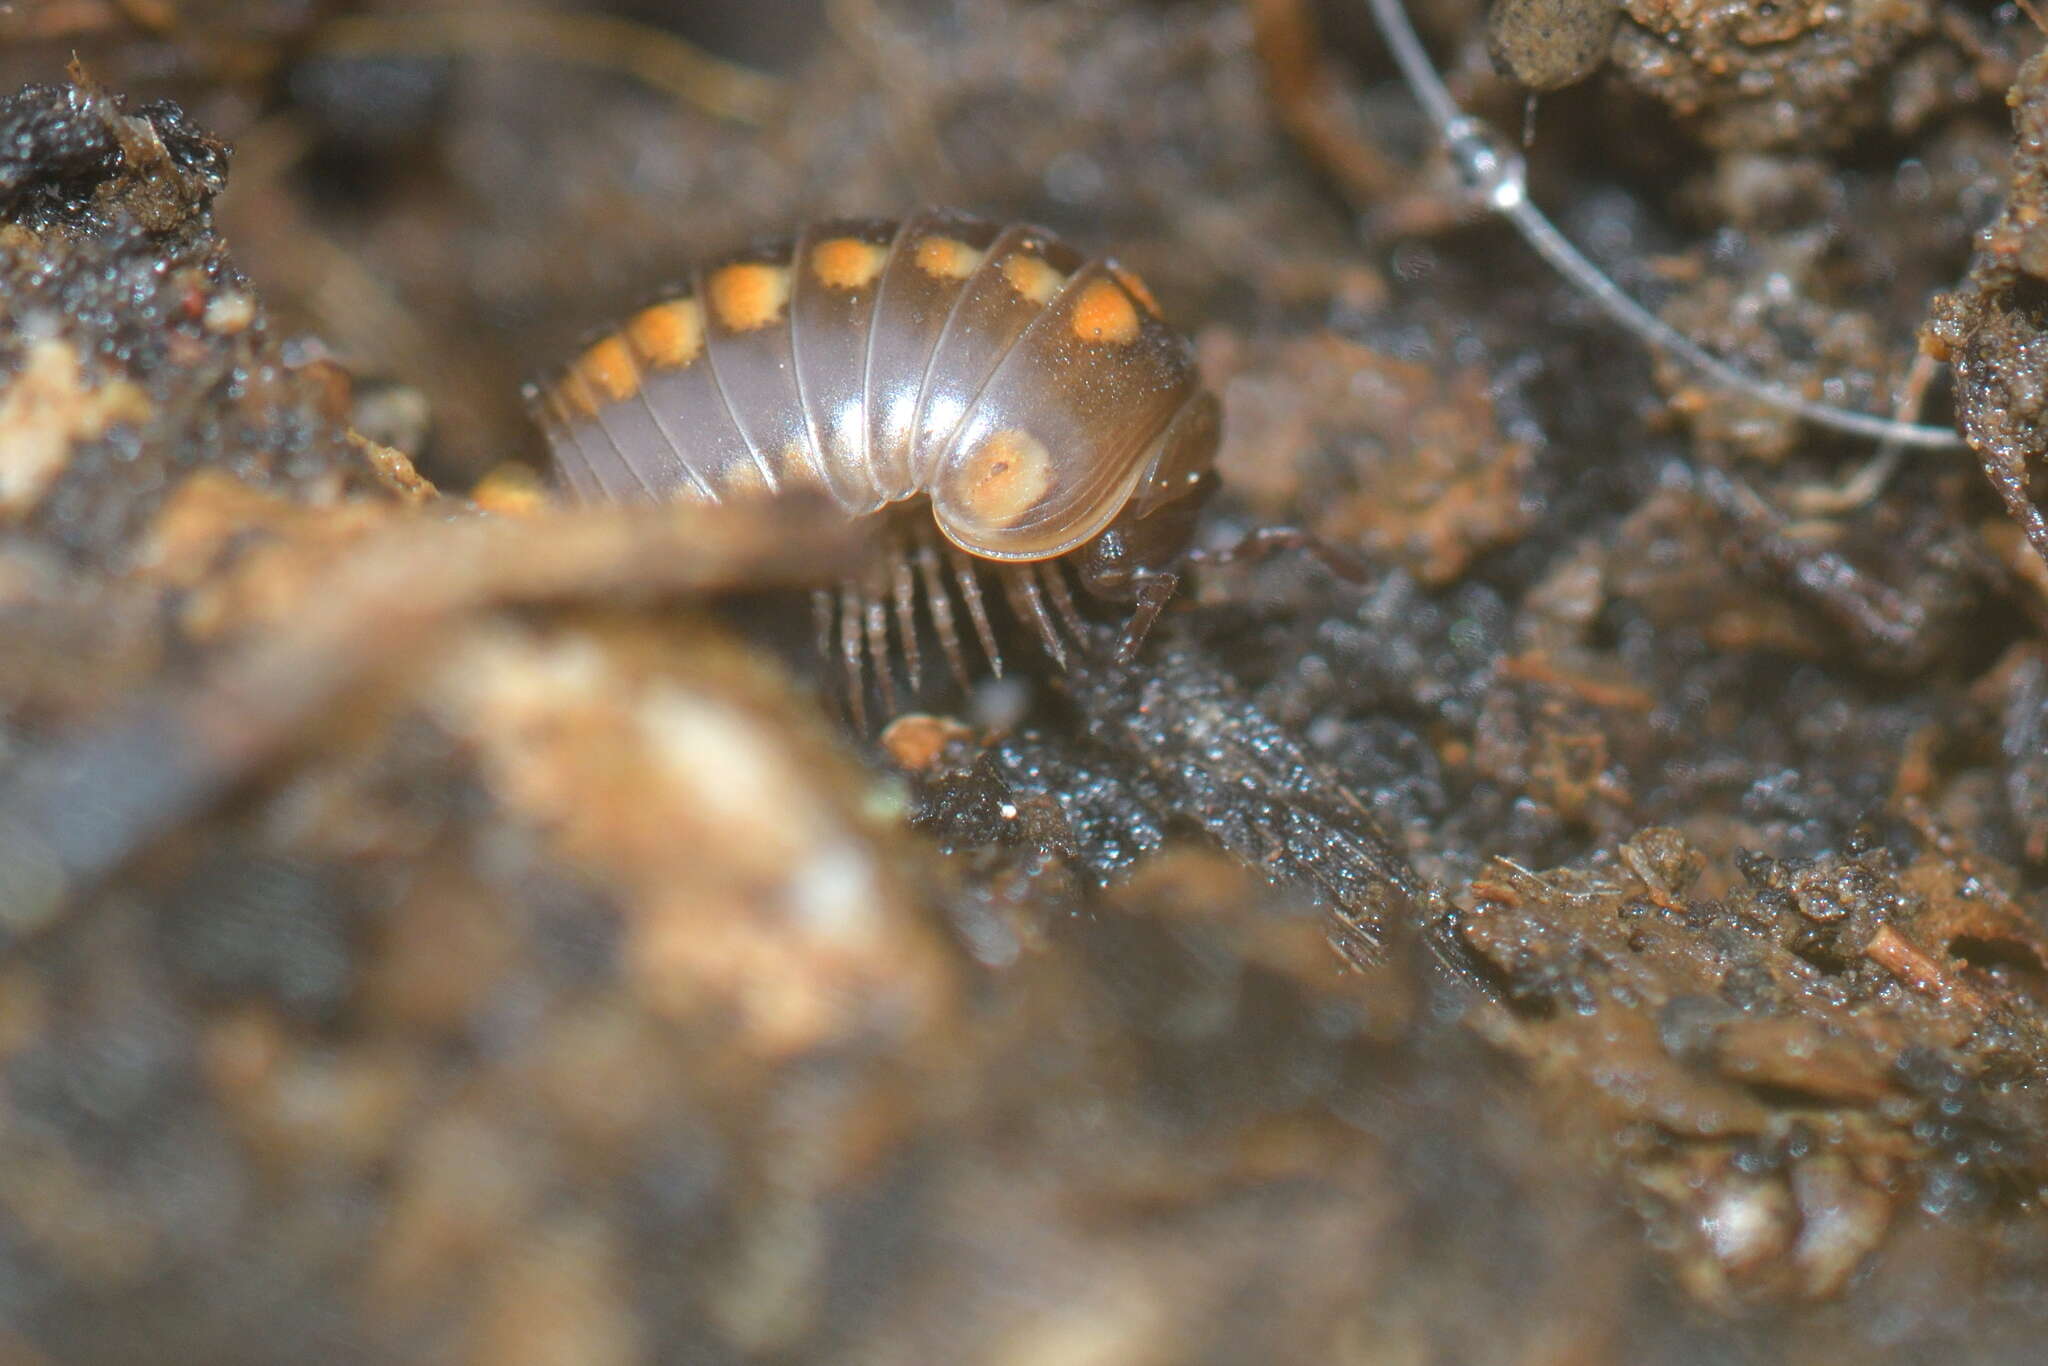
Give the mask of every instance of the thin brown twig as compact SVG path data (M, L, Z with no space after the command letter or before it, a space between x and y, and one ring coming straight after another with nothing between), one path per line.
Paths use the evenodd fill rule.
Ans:
M1904 460L1905 447L1890 441L1882 443L1871 459L1858 466L1846 479L1834 484L1811 484L1792 490L1786 499L1791 510L1803 517L1823 517L1850 511L1866 505L1880 493ZM1916 352L1893 410L1894 419L1904 425L1918 422L1927 392L1940 371L1939 361L1923 352Z
M779 505L751 517L728 507L668 504L555 511L529 520L437 515L431 504L363 541L279 629L222 653L193 676L151 687L88 730L21 758L0 790L0 930L12 937L40 929L81 891L118 868L148 841L201 811L288 743L301 727L356 679L415 653L450 619L477 608L579 597L676 595L814 583L842 571L856 555L859 531L830 509Z
M784 102L785 85L779 78L715 56L665 29L595 12L493 7L484 11L438 9L412 13L357 14L335 19L313 35L312 50L326 57L408 55L460 57L492 53L574 63L622 72L684 104L714 116L748 124L763 124Z
M1403 172L1369 137L1346 98L1343 85L1330 70L1305 0L1244 0L1253 26L1254 51L1262 65L1281 125L1338 184L1346 197L1363 204L1388 197L1398 189Z

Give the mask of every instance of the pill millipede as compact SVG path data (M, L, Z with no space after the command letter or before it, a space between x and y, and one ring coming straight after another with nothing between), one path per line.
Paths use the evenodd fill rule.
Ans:
M716 503L806 493L827 495L852 518L886 517L886 552L872 573L817 596L821 646L843 661L849 703L860 721L869 670L885 704L894 705L899 654L914 692L921 683L917 612L920 597L953 674L965 684L969 671L952 600L955 592L993 673L1004 668L980 584L990 576L1056 664L1089 637L1066 576L1094 597L1133 605L1117 650L1128 660L1170 598L1201 506L1214 485L1220 406L1199 381L1189 340L1165 324L1144 281L1111 258L1092 258L1041 227L934 209L899 220L832 220L711 263L595 340L528 394L567 492L581 501L692 499Z

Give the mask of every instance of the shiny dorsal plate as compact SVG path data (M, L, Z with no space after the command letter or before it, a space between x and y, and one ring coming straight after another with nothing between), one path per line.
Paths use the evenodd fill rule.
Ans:
M1059 555L1095 535L1122 510L1156 451L1161 432L1198 386L1192 352L1185 340L1159 322L1103 262L1084 265L1007 351L944 453L931 486L934 515L942 532L965 551L993 560L1031 560Z
M762 250L735 255L698 273L695 292L702 304L707 360L732 417L751 450L765 494L786 494L806 487L832 491L816 462L798 389L790 338L789 311L792 278L789 243Z
M666 495L653 469L659 453L647 449L638 424L647 420L640 394L640 374L630 355L613 334L593 342L573 361L549 392L548 398L587 470L588 481L605 499L630 501L655 500Z
M525 394L528 409L542 427L554 456L555 466L575 502L583 503L602 501L608 496L603 485L597 478L594 465L575 432L576 419L569 409L561 392L561 380L550 383L528 385Z
M1005 230L991 243L974 275L964 285L937 340L922 383L910 459L911 474L918 487L927 489L950 439L998 363L1021 334L1056 297L1083 260L1080 254L1041 229L1019 224Z
M598 399L598 424L609 438L638 496L659 502L683 491L705 493L685 455L664 431L647 398L647 383L652 375L624 332L614 332L590 348L575 364L575 370Z
M998 234L998 225L963 214L928 209L905 220L890 251L871 328L867 374L868 453L871 475L889 501L908 498L921 489L909 463L916 413L924 377L953 305Z
M690 497L717 502L737 488L758 485L752 452L726 408L704 355L704 333L701 304L687 293L650 304L629 317L618 331L640 372L640 399L660 435L651 450L651 478L665 497Z
M873 475L868 455L869 428L866 391L870 331L896 225L885 221L861 220L816 224L801 234L794 259L789 325L796 380L818 465L835 497L851 516L875 511L888 500Z

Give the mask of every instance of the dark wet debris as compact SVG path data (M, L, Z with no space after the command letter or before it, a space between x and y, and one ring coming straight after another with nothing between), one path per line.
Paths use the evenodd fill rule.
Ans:
M2048 168L2043 162L2044 135L2048 133L2048 60L2039 54L2023 67L2008 96L2016 133L2011 179L2000 215L1978 235L1967 278L1957 290L1936 299L1925 329L1923 345L1952 365L1960 381L1958 406L1961 425L1990 483L2038 556L2048 560L2048 525L2033 489L2048 453L2047 423L2039 380L2048 345L2040 327L2041 288L2048 275L2048 239L2043 238L2042 217L2048 190Z
M0 456L0 517L22 526L33 542L78 564L111 569L121 561L148 514L184 476L208 467L229 470L251 483L273 481L315 501L337 498L360 476L336 425L345 414L346 378L292 365L266 327L261 306L211 231L211 204L226 182L227 149L220 141L191 127L176 105L160 102L128 112L80 71L71 85L29 87L0 104L0 289L5 293L9 326L0 340L0 372L11 379L0 413L10 436Z
M2018 19L1898 6L1494 5L1494 50L1546 95L1531 156L1545 201L1677 321L1759 371L1873 409L1907 381L1921 300L1947 286L1926 337L1955 367L1920 416L1958 415L2001 495L1965 460L1878 461L1642 357L1408 160L1414 121L1374 50L1352 63L1284 0L1220 4L882 6L831 24L755 127L592 66L521 52L380 53L323 23L351 8L194 3L0 14L0 244L0 1360L984 1362L2034 1362L2048 1327L2048 958L2040 880L2048 848L2048 576L2026 548L2043 445L2035 400L2038 64ZM1124 255L1198 339L1233 420L1209 545L1290 521L1366 557L1362 584L1288 552L1199 572L1133 668L1051 674L1020 639L1003 689L927 696L873 738L849 736L765 643L803 633L763 596L719 612L724 593L845 573L861 551L811 511L561 511L519 472L518 379L681 261L812 215L896 210L921 198L1043 220ZM1483 74L1486 16L1464 3L1420 16L1477 105L1511 119L1524 91ZM2001 171L2012 84L2021 154ZM52 81L75 45L94 77Z
M967 763L929 775L915 821L954 847L999 843L1055 854L1073 861L1096 883L1117 883L1171 845L1203 842L1233 855L1304 905L1330 914L1343 953L1363 964L1383 959L1391 936L1422 921L1430 893L1357 793L1210 663L1191 653L1166 648L1135 672L1081 667L1060 681L1062 690L1086 720L1078 743L1035 729L1007 738Z
M103 227L108 213L134 220L149 231L170 232L189 221L226 185L228 152L227 145L192 126L177 103L160 99L124 113L122 102L94 88L81 69L70 86L31 86L0 100L0 204L11 221L32 231L60 228L91 216Z
M1502 986L1504 1003L1477 1016L1479 1029L1544 1072L1576 1076L1620 1153L1623 1177L1683 1285L1712 1302L1788 1293L1821 1297L1840 1291L1905 1208L1957 1211L2031 1202L2048 1168L2048 1110L2042 1107L2048 943L1994 872L1932 831L1908 837L1905 857L1861 833L1844 854L1791 862L1746 852L1704 892L1702 859L1675 830L1647 829L1588 871L1538 874L1508 864L1471 887L1456 932Z

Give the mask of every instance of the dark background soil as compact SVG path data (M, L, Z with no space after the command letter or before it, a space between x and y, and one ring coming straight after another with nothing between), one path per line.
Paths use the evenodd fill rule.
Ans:
M1544 86L1528 148L1534 198L1631 292L1744 368L1843 407L1889 412L1920 351L1944 361L1918 414L1977 445L1898 459L1720 390L1622 334L1500 225L1469 213L1361 6L990 0L447 8L271 0L42 0L1 16L0 196L0 1361L1732 1363L2035 1362L2048 1329L2048 644L2033 478L2047 449L2040 34L2013 6L1897 3L1411 5L1455 90L1500 130L1522 129L1525 93L1486 54ZM1298 523L1364 557L1360 584L1297 554L1200 572L1130 672L1039 660L964 697L937 685L879 739L848 731L806 652L803 603L766 590L846 570L855 552L802 508L716 516L551 508L518 387L694 259L829 213L896 215L925 202L1038 221L1137 268L1196 343L1229 419L1207 544Z

